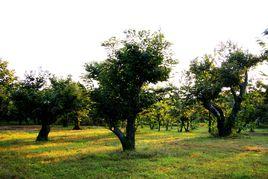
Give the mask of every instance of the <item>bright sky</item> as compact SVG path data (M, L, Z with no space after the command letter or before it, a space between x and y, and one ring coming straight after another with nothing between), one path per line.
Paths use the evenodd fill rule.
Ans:
M100 43L112 36L118 36L125 30L130 28L156 30L160 29L173 44L173 49L176 58L180 60L180 66L185 67L192 59L196 57L212 51L217 44L221 41L231 40L237 42L245 48L257 50L256 40L268 26L268 0L262 0L155 0L81 0L0 0L0 57L10 62L10 67L16 70L17 76L23 76L25 70L36 70L41 66L43 70L47 70L55 74L62 76L70 74L77 80L84 71L83 66L85 62L100 60L105 58L105 52Z

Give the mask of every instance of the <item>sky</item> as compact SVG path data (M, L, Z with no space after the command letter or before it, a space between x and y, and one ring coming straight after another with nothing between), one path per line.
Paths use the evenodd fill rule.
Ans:
M10 68L15 69L17 76L22 77L25 71L42 69L50 72L59 76L66 76L70 73L76 81L84 72L84 64L87 62L97 61L105 59L106 55L105 49L101 45L102 42L113 36L120 36L124 30L132 28L140 30L143 29L154 31L161 30L172 44L172 49L174 52L174 57L180 61L177 70L185 69L191 60L206 53L212 52L215 47L222 41L232 40L247 49L254 52L258 50L256 39L262 36L261 34L268 26L268 0L262 0L149 0L63 0L0 0L0 58L9 61Z

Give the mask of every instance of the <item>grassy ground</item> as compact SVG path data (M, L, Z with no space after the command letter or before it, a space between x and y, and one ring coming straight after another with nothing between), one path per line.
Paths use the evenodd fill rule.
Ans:
M147 177L156 178L163 178L167 177L180 178L268 178L268 130L263 129L256 132L242 135L235 137L222 139L211 137L204 127L190 133L178 133L175 131L162 132L152 131L146 128L140 129L137 133L137 148L136 152L121 152L121 147L119 142L115 136L107 129L99 128L95 128L78 131L73 131L69 129L53 128L51 133L49 142L34 142L38 132L37 128L28 128L12 129L5 128L0 131L0 178L88 178L124 178L128 177L137 178L143 178Z

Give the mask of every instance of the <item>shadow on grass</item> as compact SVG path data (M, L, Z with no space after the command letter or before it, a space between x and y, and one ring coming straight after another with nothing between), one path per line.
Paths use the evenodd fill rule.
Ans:
M48 144L52 144L61 145L61 143L71 143L69 144L76 143L83 143L105 139L112 139L111 134L109 133L105 134L100 134L92 136L82 136L84 137L78 136L71 136L73 137L62 135L63 136L50 137L49 141L42 141L38 142L34 141L32 137L23 138L17 139L13 139L0 141L0 147L8 147L21 146L19 147L26 146L34 145L37 146L42 146L47 147L44 145Z
M120 142L110 131L98 133L92 133L92 136L74 135L62 135L59 131L58 135L53 136L49 142L44 142L32 143L34 141L17 140L4 141L9 144L4 146L7 151L0 151L1 156L8 155L8 160L13 159L15 155L19 160L26 164L27 169L32 172L41 171L35 175L42 177L48 173L48 177L66 178L89 177L107 178L108 177L129 177L133 176L140 177L167 177L166 174L173 176L193 174L193 176L204 175L200 173L200 169L210 174L210 170L214 172L216 176L222 177L227 176L232 176L232 174L224 173L234 169L236 164L242 161L245 169L249 170L251 166L250 160L256 163L264 154L264 149L260 148L244 148L249 144L254 145L259 141L251 140L251 136L255 138L252 134L237 136L234 138L216 138L211 136L205 132L200 132L196 135L191 133L187 134L170 133L166 135L147 131L138 133L137 138L137 151L131 152L122 152ZM12 149L12 147L19 150L15 152L8 151L8 148ZM251 176L254 174L242 175L239 176ZM41 148L35 148L31 146L37 146ZM226 171L221 170L224 166ZM19 172L21 176L24 174ZM248 160L249 156L252 159ZM265 163L260 165L265 166Z

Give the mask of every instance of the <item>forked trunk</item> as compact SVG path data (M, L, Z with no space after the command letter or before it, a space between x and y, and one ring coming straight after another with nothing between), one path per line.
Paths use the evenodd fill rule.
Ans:
M112 131L118 138L119 139L122 146L123 151L126 151L135 150L135 138L132 142L131 139L127 138L125 134L124 136L124 134L119 128L115 127L112 130L111 128Z
M232 128L227 127L225 123L226 121L226 119L223 112L220 107L216 106L209 102L205 102L204 104L203 102L204 107L207 109L216 117L217 121L217 125L218 133L219 137L223 137L227 136L231 134L231 130L230 129Z

